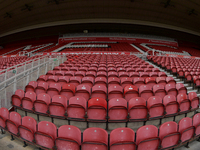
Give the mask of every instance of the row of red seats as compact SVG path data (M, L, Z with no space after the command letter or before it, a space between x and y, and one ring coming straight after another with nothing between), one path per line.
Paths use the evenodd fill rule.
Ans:
M186 67L188 64L186 61L184 65L184 66L173 65L171 66L165 66L166 68L167 69L172 71L172 73L177 73L179 77L183 77L187 80L186 81L190 82L194 82L195 85L196 83L196 82L198 78L199 77L196 77L200 75L200 69L199 67L195 68L193 68L193 67L189 69L189 68ZM154 59L154 57L149 57L150 60L152 60L156 63L159 64L158 61L154 61ZM195 61L192 61L192 64L196 64L196 60L197 61L199 62L199 60L192 59L195 60ZM189 62L189 65L192 66L194 65L190 65L190 63ZM197 85L198 87L198 82Z
M33 59L41 57L42 56L34 56L29 58L26 56L19 56L15 57L3 58L0 59L0 69L2 69L3 70L16 65L23 63L30 60L34 60Z
M60 93L64 95L55 95L51 97L49 94L43 93L38 94L37 96L35 92L29 91L23 94L23 90L17 90L12 97L12 104L15 108L22 109L26 111L38 114L49 115L53 117L68 118L74 120L79 120L85 121L85 120L89 121L106 122L108 116L109 122L113 121L118 122L137 121L162 118L166 116L174 116L178 114L188 113L189 112L198 109L199 99L195 92L190 92L189 95L182 93L178 94L177 97L173 95L166 95L162 98L159 96L145 95L146 99L145 100L141 94L141 97L137 97L137 93L126 95L129 100L120 97L118 93L115 93L108 98L110 98L108 102L103 98L99 96L101 94L94 94L90 100L85 93L77 92L76 91L75 96L65 97L66 93ZM107 108L108 110L108 115L107 114Z
M128 101L131 97L135 97L140 96L146 99L150 96L159 96L162 98L167 94L173 95L176 96L181 93L183 93L187 94L187 90L181 82L177 84L173 82L166 84L165 82L156 84L155 80L152 80L155 82L151 82L151 80L145 84L139 80L133 85L132 86L132 82L122 82L121 86L120 83L115 80L111 80L108 85L108 89L106 81L102 80L95 80L97 81L93 84L89 79L82 80L82 83L80 83L76 80L71 78L69 83L62 82L61 78L58 83L48 80L47 82L41 81L35 82L37 81L32 81L25 87L25 91L31 91L36 93L37 95L41 93L48 93L51 97L58 94L65 95L68 99L72 96L77 93L82 93L83 95L86 99L87 101L90 97L94 97L96 96L101 97L105 99L108 97L108 100L114 97L124 98ZM15 92L18 93L18 91ZM24 96L24 91L23 94Z
M42 121L37 124L36 120L28 116L21 118L20 114L16 112L10 112L5 108L0 108L0 127L5 130L11 133L13 140L13 135L20 138L24 141L35 145L42 148L49 149L53 149L62 150L67 149L80 150L80 148L83 150L95 149L108 150L108 146L111 150L120 149L133 150L156 149L170 149L186 143L188 144L194 138L198 138L200 135L200 113L195 114L192 119L188 117L181 119L178 124L175 122L171 121L163 123L159 128L153 125L146 125L139 128L136 133L132 129L128 128L119 128L112 130L109 136L106 130L99 128L89 128L83 131L83 136L81 136L81 131L77 127L70 125L64 125L58 128L53 123L46 121Z
M109 46L107 47L90 47L74 48L67 48L63 50L62 51L62 52L75 51L109 51L107 52L112 51L118 51L125 52L123 51L130 52L139 52L138 50L133 47L128 43L105 43L101 42L103 43L96 43L97 46L99 44L105 44ZM72 45L88 45L95 44L95 43L75 43Z

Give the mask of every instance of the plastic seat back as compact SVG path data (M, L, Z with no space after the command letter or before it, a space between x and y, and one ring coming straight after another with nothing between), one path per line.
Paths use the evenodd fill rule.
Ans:
M37 95L39 95L41 93L46 93L46 91L48 88L48 83L46 82L40 81L42 82L38 82L38 85L35 89L36 96Z
M19 135L17 135L18 133L18 126L21 125L21 115L19 113L15 112L10 112L9 117L10 118L6 120L6 125L8 132L9 132L14 135L17 136Z
M162 102L162 98L158 96L154 96L150 97L147 101L147 107L149 111L149 119L152 119L163 118L164 116L165 109L163 104Z
M34 110L35 112L41 114L39 113L43 114L47 114L48 106L50 103L51 98L48 94L44 93L42 93L37 96L37 100L35 101L34 102Z
M57 127L53 123L46 121L42 121L38 123L38 128L34 135L35 136L35 140L36 144L45 148L51 148L51 150L54 146L54 141L57 137Z
M74 126L70 125L65 125L61 126L58 130L58 136L55 141L55 145L57 149L64 149L68 150L66 149L78 150L80 149L81 141L81 133L80 129Z
M194 115L192 119L193 123L193 125L195 128L195 136L198 137L200 136L200 113L198 113Z
M178 113L185 113L190 111L191 104L189 103L191 103L189 99L188 98L187 94L183 93L179 94L178 93L177 100L178 104L179 102L179 106L180 112Z
M30 142L32 142L34 138L34 133L36 130L37 123L35 119L31 117L27 116L26 116L22 118L22 124L18 126L19 133L20 137Z
M105 99L99 98L93 98L89 100L88 103L88 109L87 111L88 121L94 122L92 121L99 122L106 122L107 110L107 101Z
M115 149L122 150L134 150L136 149L135 138L135 133L132 129L128 128L118 128L113 130L112 130L110 134L110 150L117 150Z
M182 143L189 141L194 135L195 131L195 129L193 125L192 124L192 119L188 117L184 117L186 118L181 119L178 124L179 126L179 131L181 134L181 138L180 138Z
M165 107L166 114L164 115L169 116L173 116L178 114L179 108L178 102L176 101L176 97L173 95L166 95L163 99L163 103Z
M14 96L13 94L11 100L12 98L12 104L15 108L16 107L20 108L21 106L21 100L24 96L24 94L25 94L23 90L20 89L16 90Z
M62 86L62 90L60 91L60 95L63 95L67 97L67 99L68 99L73 96L75 95L75 85L71 84L65 84Z
M89 100L91 93L91 87L88 85L81 84L77 86L76 89L75 96L82 96L87 100Z
M159 137L158 136L158 130L156 126L152 125L146 125L141 127L137 130L136 134L136 138L137 150L143 150L147 149L150 150L154 150L158 149L160 141Z
M127 101L125 99L121 98L113 98L109 100L108 103L108 117L109 117L108 121L111 122L126 122L127 120L128 111L127 108Z
M179 143L180 137L180 133L178 131L178 126L176 122L170 121L168 122L166 122L161 125L159 129L159 135L161 142L161 148L165 149L170 148L172 148L178 145Z
M190 92L188 95L189 99L191 103L191 109L192 111L198 109L199 107L199 97L198 97L196 92Z
M143 121L147 120L148 110L146 106L146 100L144 98L138 97L134 97L136 98L131 98L128 103L128 106L129 118L130 116L129 121Z
M123 88L121 86L117 85L110 85L108 88L108 98L109 100L113 98L123 98Z
M140 96L139 95L138 88L136 86L132 85L128 85L124 87L124 96L127 101L128 101L132 98Z
M166 92L163 85L156 84L158 85L154 85L153 88L154 95L157 96L161 97L163 99L166 94Z
M7 108L1 107L0 110L0 128L5 129L6 124L6 120L9 119L9 112Z
M165 87L166 92L168 95L172 95L177 96L178 94L178 92L175 86L175 84L174 84L168 83L170 84L166 84Z
M91 98L98 97L105 99L107 99L107 90L106 86L102 85L95 85L92 87L92 91Z
M88 129L84 130L83 135L82 149L83 150L95 149L102 150L107 150L108 146L108 135L107 131L103 130L105 129L97 128L86 128Z
M65 113L67 106L67 98L63 95L55 95L52 97L52 101L49 105L49 108L48 108L50 115L51 116L60 118L61 117L65 117Z
M25 90L25 92L31 91L34 92L36 87L37 87L37 84L39 84L35 81L30 81L28 85L26 85Z
M32 111L33 105L33 103L36 99L36 93L31 91L27 91L29 92L26 92L24 97L22 99L22 105L23 109L27 110L28 111Z
M68 121L69 120L74 120L81 121L85 121L85 115L87 108L87 102L85 98L81 96L73 96L75 97L71 97L69 100L69 104L67 108Z
M153 92L151 86L145 85L141 85L139 88L139 93L140 97L144 98L146 101L149 97L153 96Z

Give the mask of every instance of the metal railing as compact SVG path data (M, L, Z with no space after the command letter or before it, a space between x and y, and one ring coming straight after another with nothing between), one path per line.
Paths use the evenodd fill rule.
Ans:
M16 66L10 67L13 68L17 68L12 70L6 69L6 72L0 76L0 108L3 107L10 109L12 107L11 102L11 97L15 92L18 89L22 89L24 90L26 85L31 81L36 81L39 76L47 73L47 71L51 70L56 66L57 66L62 63L67 59L65 55L55 56L45 56L28 61L24 63L20 64Z

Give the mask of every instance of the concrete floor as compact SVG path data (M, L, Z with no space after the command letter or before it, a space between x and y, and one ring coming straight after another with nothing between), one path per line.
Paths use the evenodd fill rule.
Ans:
M38 150L40 149L33 145L28 145L27 147L23 147L23 141L22 141L19 139L15 138L15 140L13 141L10 140L11 138L10 134L8 133L4 134L0 134L0 150ZM183 147L183 146L179 148L174 149L177 150L200 150L200 142L196 141L194 141L189 144L189 148Z
M24 143L23 145L23 141L19 140L21 139L15 138L15 140L11 141L11 139L10 141L11 137L9 133L4 133L6 134L0 134L0 150L38 150L40 149L32 145L28 145L27 147L23 147Z

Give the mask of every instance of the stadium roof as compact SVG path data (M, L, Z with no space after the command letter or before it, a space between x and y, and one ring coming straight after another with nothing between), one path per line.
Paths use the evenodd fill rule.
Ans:
M45 28L49 30L49 34L55 32L79 32L83 29L94 32L110 31L114 32L118 30L120 32L136 32L141 33L145 32L149 34L153 33L158 35L162 35L170 36L178 34L182 37L182 33L185 33L191 36L198 37L200 36L200 1L194 0L27 0L0 0L0 37L4 37L8 35L25 31L29 31L33 29L43 29ZM60 28L55 28L56 26Z

